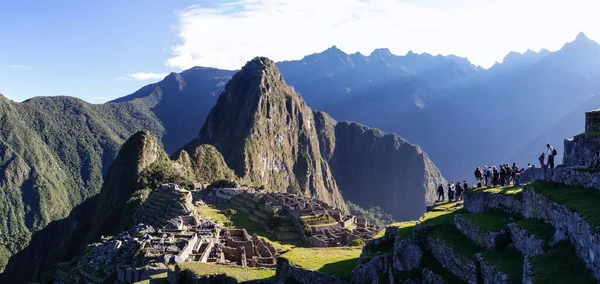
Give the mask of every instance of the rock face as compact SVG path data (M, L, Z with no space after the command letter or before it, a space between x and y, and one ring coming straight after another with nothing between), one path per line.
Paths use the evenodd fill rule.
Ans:
M459 254L452 249L452 247L447 244L442 240L431 236L426 237L426 244L427 248L438 261L447 269L453 272L456 276L470 284L477 284L477 265L472 257L466 257Z
M422 252L421 248L417 245L406 239L404 239L394 243L393 262L393 266L396 270L401 271L409 271L417 268L420 266L422 257Z
M327 163L320 154L319 143L312 112L298 93L286 84L273 61L266 58L255 58L240 70L226 86L216 105L211 111L198 137L199 143L214 145L223 155L226 162L238 176L254 184L265 184L270 190L285 191L317 198L337 207L346 208L343 200Z
M345 198L363 207L379 206L397 219L402 220L416 219L424 213L425 206L433 203L436 197L436 189L439 184L446 184L446 180L425 153L417 146L411 144L402 138L394 134L387 134L377 129L370 128L356 123L346 122L337 122L324 112L315 112L315 122L318 133L322 155L330 164L333 174Z

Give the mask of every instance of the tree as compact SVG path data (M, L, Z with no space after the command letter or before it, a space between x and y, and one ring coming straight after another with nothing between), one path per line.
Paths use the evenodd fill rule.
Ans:
M236 210L229 208L224 211L224 215L226 216L228 220L232 220L230 219L237 213Z

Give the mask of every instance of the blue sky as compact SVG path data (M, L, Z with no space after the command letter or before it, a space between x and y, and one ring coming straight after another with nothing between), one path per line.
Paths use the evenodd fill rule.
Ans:
M231 69L237 69L254 56L267 56L274 60L293 60L335 45L348 53L359 52L366 54L379 47L386 47L396 54L404 54L409 50L443 55L452 54L468 58L475 64L488 67L512 50L520 52L545 48L555 51L582 31L595 40L600 40L600 20L596 19L600 2L596 0L455 0L451 1L433 0L163 0L37 0L0 0L0 93L14 100L21 100L36 96L66 95L78 97L90 102L99 103L129 94L173 71L178 72L197 65Z

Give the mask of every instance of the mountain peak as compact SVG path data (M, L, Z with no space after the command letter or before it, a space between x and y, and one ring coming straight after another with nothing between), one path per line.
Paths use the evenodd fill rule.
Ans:
M575 40L575 42L588 42L592 40L586 35L582 32L580 32L577 36Z
M380 56L382 57L387 56L385 57L390 56L392 55L391 51L387 48L378 48L374 50L373 51L370 55L370 57L376 56Z

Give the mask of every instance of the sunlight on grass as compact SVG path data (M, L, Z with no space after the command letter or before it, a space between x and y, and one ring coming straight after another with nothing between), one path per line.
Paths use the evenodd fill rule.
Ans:
M361 247L356 248L342 247L335 247L331 248L296 248L282 256L286 258L292 263L296 265L307 269L316 270L329 274L337 276L344 279L350 279L352 271L358 262L362 249Z
M499 186L497 187L492 187L488 188L484 187L480 188L471 188L468 190L478 191L482 191L488 193L492 193L510 195L514 195L518 196L522 195L522 187L514 186Z
M229 276L234 278L239 281L245 281L262 280L273 279L275 276L275 269L248 268L237 266L220 265L203 263L197 262L187 262L180 265L183 271L186 269L195 274L200 276L205 275L216 275L225 274Z

